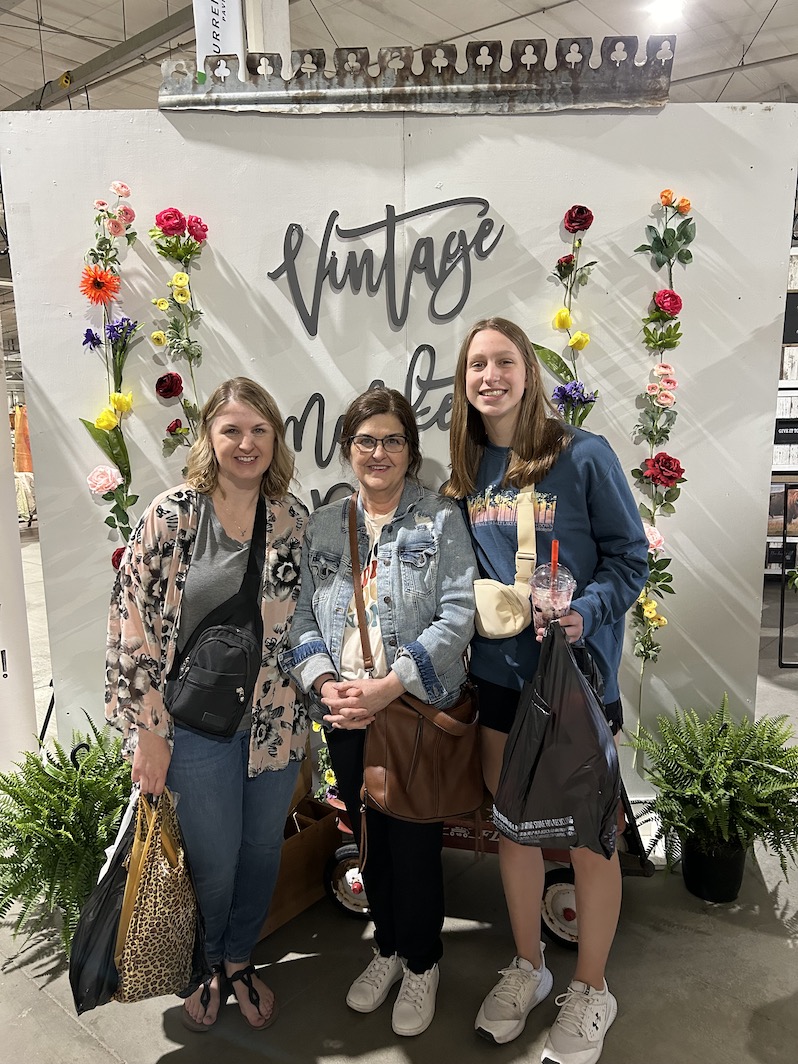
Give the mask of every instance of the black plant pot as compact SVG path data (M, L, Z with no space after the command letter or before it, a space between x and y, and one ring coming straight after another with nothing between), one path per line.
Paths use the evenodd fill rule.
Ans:
M738 896L742 882L747 850L737 845L722 844L714 847L701 847L691 836L682 841L682 869L685 886L694 895L705 900L718 903L734 901Z

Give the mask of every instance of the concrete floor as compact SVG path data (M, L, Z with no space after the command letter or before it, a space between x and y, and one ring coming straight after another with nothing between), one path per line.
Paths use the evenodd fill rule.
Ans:
M473 1032L473 1018L498 969L511 959L512 945L494 857L446 849L447 917L437 1014L432 1027L417 1039L398 1040L390 1030L390 1002L369 1017L352 1013L343 1002L347 986L369 959L368 926L347 919L326 898L258 945L255 961L270 966L268 977L280 1002L280 1020L264 1034L250 1031L231 1002L208 1035L193 1035L180 1025L177 999L158 999L136 1005L110 1004L76 1018L63 959L52 949L52 934L45 931L27 941L13 940L7 923L0 928L0 1062L25 1060L26 1064L189 1064L219 1061L241 1064L265 1058L278 1062L400 1064L538 1061L547 1028L557 1013L553 995L531 1015L523 1036L504 1047L491 1046ZM626 879L621 922L608 968L608 982L619 1003L619 1014L607 1038L602 1059L607 1064L796 1064L798 1051L798 869L786 885L776 862L759 852L749 860L740 897L735 904L713 907L686 892L680 875L658 870L653 879ZM776 667L778 592L772 584L766 588L762 622L758 713L790 712L798 724L795 693L798 672ZM50 699L38 545L32 531L24 533L24 559L40 715ZM564 990L572 971L574 954L550 944L546 959L555 976L555 994ZM798 659L798 603L794 604L787 655Z

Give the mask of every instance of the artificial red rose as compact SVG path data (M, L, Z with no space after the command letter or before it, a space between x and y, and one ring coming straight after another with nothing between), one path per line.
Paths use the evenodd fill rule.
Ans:
M656 306L661 310L672 317L676 316L681 312L683 304L681 297L675 291L668 289L663 289L654 293L653 299Z
M187 227L189 235L198 243L202 243L207 239L208 229L207 225L203 222L202 218L198 216L189 215L187 221Z
M168 425L166 430L167 434L171 435L176 433L182 426L182 422L179 418L174 420Z
M580 205L573 205L566 213L564 217L563 223L566 230L571 233L575 233L585 231L590 228L594 220L593 214L587 207Z
M665 452L660 452L652 458L645 458L643 476L648 479L654 484L666 488L673 487L683 476L685 471L678 460L670 456Z
M183 382L181 377L178 373L170 372L161 376L156 382L155 389L158 396L165 399L177 398L183 393Z
M175 208L171 207L157 213L155 220L155 225L167 236L178 236L185 233L187 224L186 219L180 211Z
M111 563L114 570L118 570L120 566L122 558L125 552L125 547L120 547L113 551L111 558Z

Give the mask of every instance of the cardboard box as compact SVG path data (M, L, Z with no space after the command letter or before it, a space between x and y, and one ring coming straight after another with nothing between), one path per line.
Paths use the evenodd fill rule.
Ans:
M263 938L301 913L325 895L324 872L327 862L341 843L335 810L326 804L308 796L301 799L287 819L279 873L268 916L259 937Z

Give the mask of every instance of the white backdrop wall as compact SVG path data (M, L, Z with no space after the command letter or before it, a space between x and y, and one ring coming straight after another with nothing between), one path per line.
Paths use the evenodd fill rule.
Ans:
M92 241L93 203L115 178L130 183L140 241L123 255L122 310L148 324L128 360L124 384L134 392L134 414L126 422L139 513L153 493L179 480L185 452L164 460L159 441L180 407L155 398L153 382L170 365L145 337L159 321L149 300L161 294L174 268L156 255L145 234L156 212L168 206L204 216L211 235L191 285L205 316L198 335L206 352L197 376L202 397L228 375L249 374L273 391L284 414L300 419L312 394L324 397L324 419L315 404L296 443L301 496L317 499L344 476L333 448L335 422L350 398L377 379L404 390L417 403L429 484L446 478L448 386L460 337L476 318L499 313L521 322L537 342L561 349L550 322L562 294L548 277L556 259L569 250L559 223L571 203L586 203L596 215L585 249L600 262L576 303L577 324L594 338L580 358L581 375L602 394L585 427L606 435L629 470L648 453L631 442L637 400L653 363L640 344L640 321L654 290L667 284L643 255L634 255L664 185L692 198L698 228L693 265L676 271L674 286L684 298L684 342L672 356L680 382L676 429L666 449L681 460L688 476L675 517L662 521L678 592L669 602L663 654L645 686L644 717L679 705L714 706L726 689L736 714L754 712L763 552L779 350L795 185L796 108L790 106L672 105L659 114L465 117L378 115L267 117L259 114L123 112L11 113L0 116L0 154L36 474L54 679L61 733L81 721L81 710L102 716L103 642L114 536L102 524L108 510L86 490L85 476L103 457L77 420L96 416L106 400L104 370L81 345L84 329L100 320L77 291L83 253ZM268 278L281 262L288 223L303 226L296 282L308 302L329 213L347 230L380 222L389 203L401 214L467 196L485 199L493 230L481 238L486 257L469 256L470 289L460 312L447 321L430 314L432 290L422 274L413 275L406 321L390 325L384 283L377 295L321 286L317 335L302 326L285 277ZM394 235L397 292L418 239L432 237L437 262L449 232L462 228L473 241L480 221L474 203L463 203L398 221ZM373 249L378 266L388 239L384 227L354 239L331 238L340 263L351 250ZM446 280L435 300L439 315L456 306L464 285L462 266ZM628 652L621 677L629 717L636 702L638 662Z

